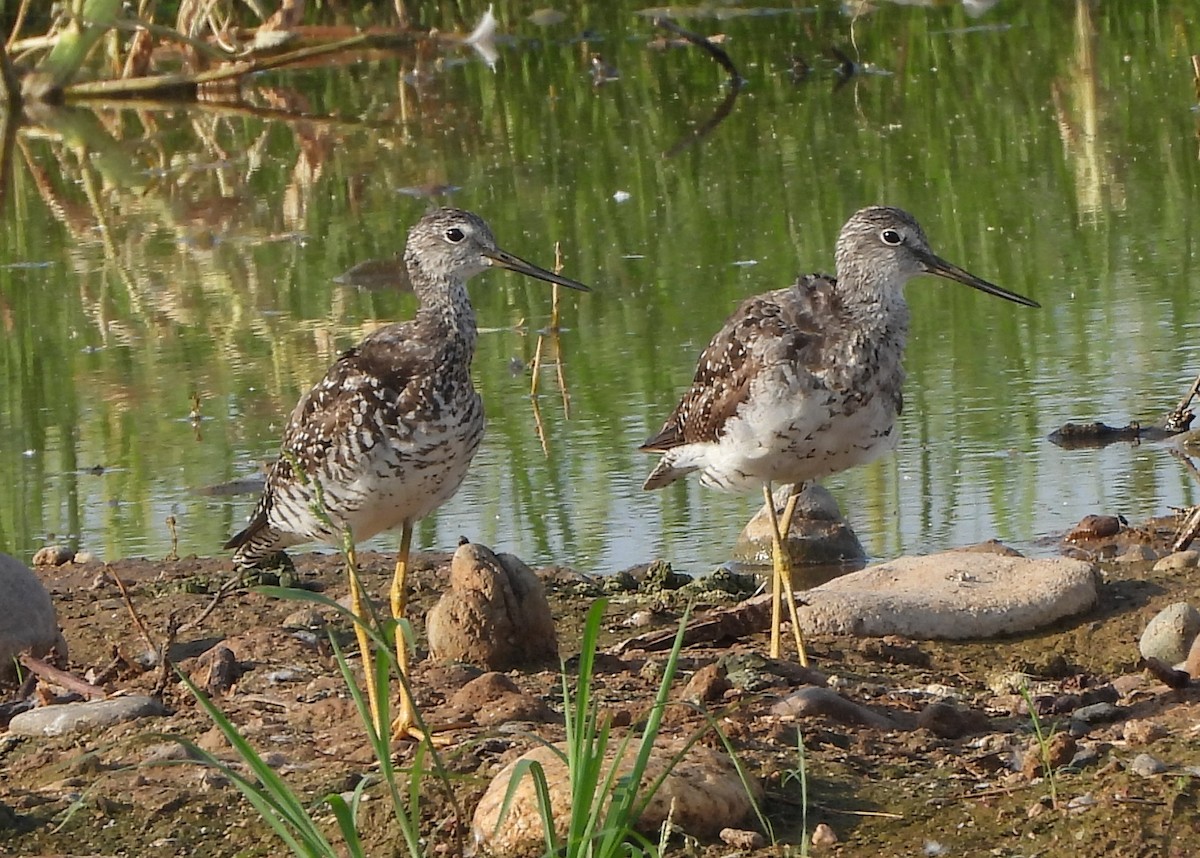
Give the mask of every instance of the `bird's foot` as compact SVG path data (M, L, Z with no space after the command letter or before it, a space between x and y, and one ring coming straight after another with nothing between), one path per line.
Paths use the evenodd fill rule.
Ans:
M413 741L418 743L427 742L436 748L447 747L452 743L451 737L446 734L422 729L410 719L400 715L393 722L391 728L391 737L393 741Z

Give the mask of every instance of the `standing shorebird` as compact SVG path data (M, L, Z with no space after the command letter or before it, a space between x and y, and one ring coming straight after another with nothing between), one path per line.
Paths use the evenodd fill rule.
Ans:
M414 320L382 327L341 356L294 408L283 436L281 454L267 476L265 489L248 526L227 543L238 567L253 567L285 547L314 540L340 545L346 533L353 543L400 526L399 554L390 591L392 616L400 621L405 614L406 580L413 526L450 498L458 489L481 442L485 423L482 402L469 376L477 337L476 320L465 286L467 280L496 266L573 289L589 291L584 285L546 270L498 248L488 225L474 213L442 207L425 215L410 231L403 260L420 305ZM371 640L363 624L364 606L352 548L349 565L351 597L371 708L379 731L385 729L375 691ZM412 699L406 686L408 663L403 631L396 627L396 651L402 682L399 713L392 732L417 736Z
M901 209L877 206L860 210L842 227L835 250L837 278L816 274L801 276L793 286L744 300L701 354L692 384L659 432L639 449L664 454L643 485L646 490L661 488L696 470L703 485L734 493L761 487L773 526L773 579L771 656L780 656L781 589L786 592L799 658L808 663L791 587L790 562L784 544L802 485L874 459L898 444L894 423L902 408L903 355L910 316L902 288L914 275L934 274L1026 306L1038 307L1036 302L996 286L936 256L916 220ZM781 519L776 514L771 482L793 483L793 490Z

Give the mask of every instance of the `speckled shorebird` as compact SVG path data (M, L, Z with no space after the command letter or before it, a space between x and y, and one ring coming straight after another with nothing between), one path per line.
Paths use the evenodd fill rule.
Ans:
M698 470L702 485L734 493L761 487L773 526L773 580L771 656L780 656L781 590L786 593L800 662L808 664L790 582L790 559L783 545L802 485L873 459L898 444L895 422L902 409L903 356L910 317L902 288L914 275L934 274L1023 305L1037 307L1038 303L988 282L938 257L930 248L924 232L911 215L897 208L876 206L857 211L840 231L835 253L837 278L816 274L801 276L793 286L749 298L732 314L701 355L692 384L659 432L640 448L663 455L643 486L655 490ZM782 517L776 515L771 482L794 484Z
M267 476L265 489L248 526L228 542L238 567L253 567L286 547L314 540L340 545L346 531L358 542L390 529L401 528L400 547L389 597L393 616L400 620L405 614L406 581L413 525L449 499L459 489L484 433L484 411L469 375L477 338L476 319L465 288L466 280L495 266L586 292L589 287L536 266L498 248L487 223L469 211L441 208L426 214L410 231L403 260L420 305L414 320L382 327L341 356L294 408L283 436L281 455ZM400 672L405 675L393 734L419 736L406 683L408 662L403 632L397 628L396 649ZM374 673L371 641L363 625L356 624L372 712L380 731L384 728L371 680ZM352 609L358 617L366 617L353 554L350 559Z

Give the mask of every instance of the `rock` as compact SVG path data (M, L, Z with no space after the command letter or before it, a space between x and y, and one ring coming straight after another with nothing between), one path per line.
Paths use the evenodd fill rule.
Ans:
M286 629L297 630L320 631L326 628L327 622L323 614L315 608L309 607L303 607L291 613L282 621L281 626Z
M1178 571L1197 567L1200 563L1200 551L1194 550L1186 550L1171 553L1157 561L1153 568L1153 572L1165 572Z
M757 831L731 828L725 828L720 831L718 836L722 843L735 849L747 851L764 848L765 840L762 834Z
M553 714L545 702L522 692L508 676L497 672L488 672L468 682L452 695L449 701L450 705L482 726L493 726L514 721L530 721L543 722L549 719Z
M978 553L995 554L1003 556L1019 557L1024 556L1017 550L1005 545L997 539L990 539L983 542L956 549L957 551L973 553Z
M1076 740L1066 732L1058 732L1048 739L1044 748L1035 740L1024 756L1022 767L1022 774L1028 781L1043 776L1047 765L1051 773L1066 765L1073 759L1077 750Z
M36 657L42 657L53 649L63 656L67 655L66 643L59 630L55 609L50 596L38 577L27 567L11 555L0 553L0 677L11 674L14 660L20 653L27 651Z
M722 829L739 827L752 813L752 803L732 761L723 753L695 744L668 774L638 820L638 829L654 837L667 816L687 834L704 839L716 837ZM559 754L565 752L565 745L537 747L505 766L491 782L475 811L472 826L475 842L493 854L508 856L540 856L544 849L542 823L531 775L525 773L513 791L507 815L496 827L516 768L534 762L542 765L548 786L552 813L559 837L564 837L571 797L569 773ZM646 787L666 771L680 746L655 746L642 782ZM617 772L628 772L637 756L637 741L626 744ZM606 776L614 762L620 741L613 739L602 769ZM757 801L762 790L752 776L750 780Z
M1183 671L1190 677L1200 677L1200 634L1193 640L1187 656L1182 666Z
M1147 545L1138 544L1129 546L1124 552L1114 558L1114 562L1125 563L1134 563L1153 562L1159 559L1159 554L1151 547Z
M804 592L805 605L798 610L806 635L831 634L870 636L898 635L918 639L956 639L983 638L1030 631L1091 608L1097 600L1095 568L1091 563L1064 558L1032 559L995 554L954 551L920 557L907 557L854 572Z
M810 483L800 495L786 544L794 564L825 565L861 561L867 556L859 540L842 516L836 500L826 489L815 483ZM742 531L730 555L735 562L753 564L770 564L772 556L773 534L769 512L764 504ZM781 515L791 492L791 485L782 485L774 493L777 513Z
M76 555L74 550L66 546L56 545L49 545L40 549L32 556L32 566L37 567L57 567L73 561Z
M1130 764L1130 770L1135 774L1142 777L1147 778L1166 772L1168 768L1165 763L1150 755L1145 753L1139 753Z
M811 838L812 845L817 848L823 848L831 846L838 842L838 837L832 828L827 823L819 823L814 829Z
M1167 729L1159 723L1146 719L1135 719L1125 722L1122 726L1122 737L1130 746L1142 746L1151 744L1159 739L1164 738L1168 735Z
M166 710L158 700L152 697L132 695L95 701L81 702L40 707L13 716L8 728L12 734L27 736L56 736L104 728L126 721L166 714Z
M934 702L925 707L918 715L917 725L944 739L957 739L974 732L985 730L988 725L987 717L978 712L965 711L947 702Z
M890 718L875 712L859 704L844 698L831 689L815 686L806 686L795 691L782 700L773 705L770 711L774 715L800 718L819 716L826 716L841 724L859 724L886 730L897 729L897 724Z
M1124 713L1123 709L1111 703L1102 701L1097 703L1082 706L1074 710L1071 714L1072 719L1089 725L1112 722L1121 718Z
M682 694L682 700L699 703L709 703L719 700L725 692L731 688L731 684L728 679L725 665L718 661L706 665L695 672L689 681Z
M243 671L233 652L226 646L217 644L196 659L197 673L193 681L211 697L221 696L230 690Z
M1121 522L1117 516L1092 514L1084 517L1065 537L1068 542L1101 539L1117 535L1121 529Z
M1068 768L1076 771L1080 771L1097 763L1100 758L1099 750L1093 746L1089 746L1078 749L1067 765Z
M498 671L557 659L558 650L554 624L542 583L526 565L511 555L496 555L484 546L468 543L459 547L452 559L449 589L429 612L426 625L431 653L436 659L467 662Z
M1144 659L1156 658L1171 666L1185 661L1192 643L1200 632L1200 612L1186 602L1176 602L1161 610L1147 625L1141 636L1139 643L1139 651Z

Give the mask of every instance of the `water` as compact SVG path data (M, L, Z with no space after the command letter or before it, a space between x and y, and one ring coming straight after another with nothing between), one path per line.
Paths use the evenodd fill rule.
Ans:
M474 373L490 416L488 435L460 494L418 529L419 546L450 549L461 534L526 558L606 573L660 556L693 573L722 562L755 502L681 483L652 494L639 489L654 460L635 450L659 426L689 382L698 353L742 297L788 284L799 271L830 271L834 238L849 212L875 202L899 205L917 214L941 255L1044 305L1035 312L925 277L907 287L913 312L902 442L895 456L826 481L874 557L932 551L994 537L1037 552L1087 512L1122 513L1134 521L1197 501L1194 482L1160 444L1065 452L1044 439L1067 419L1150 420L1173 407L1197 373L1197 105L1186 48L1199 34L1188 2L1129 8L1003 3L976 17L957 7L890 6L853 20L836 3L769 16L681 19L696 31L727 34L726 47L747 82L727 118L707 136L685 145L727 96L724 72L698 49L647 50L653 27L627 2L567 8L567 22L542 29L498 3L505 43L495 73L468 52L451 52L444 63L381 54L354 65L262 76L243 106L106 107L48 114L19 132L0 242L0 549L28 558L45 541L69 540L106 558L167 554L173 515L181 553L214 554L244 520L255 498L200 495L196 489L248 475L274 453L290 407L340 352L376 326L413 315L414 297L394 290L354 291L331 281L355 262L394 255L429 201L410 189L434 185L460 188L436 199L483 213L505 248L547 265L560 241L566 273L596 287L592 295L563 295L560 346L570 398L569 418L551 369L543 370L538 401L545 453L529 396L528 366L550 310L547 288L494 272L471 284L482 333ZM842 84L825 53L835 45L869 67ZM619 80L595 88L589 74L592 51L617 68ZM790 73L799 54L814 70L798 83ZM487 4L461 4L473 17Z

